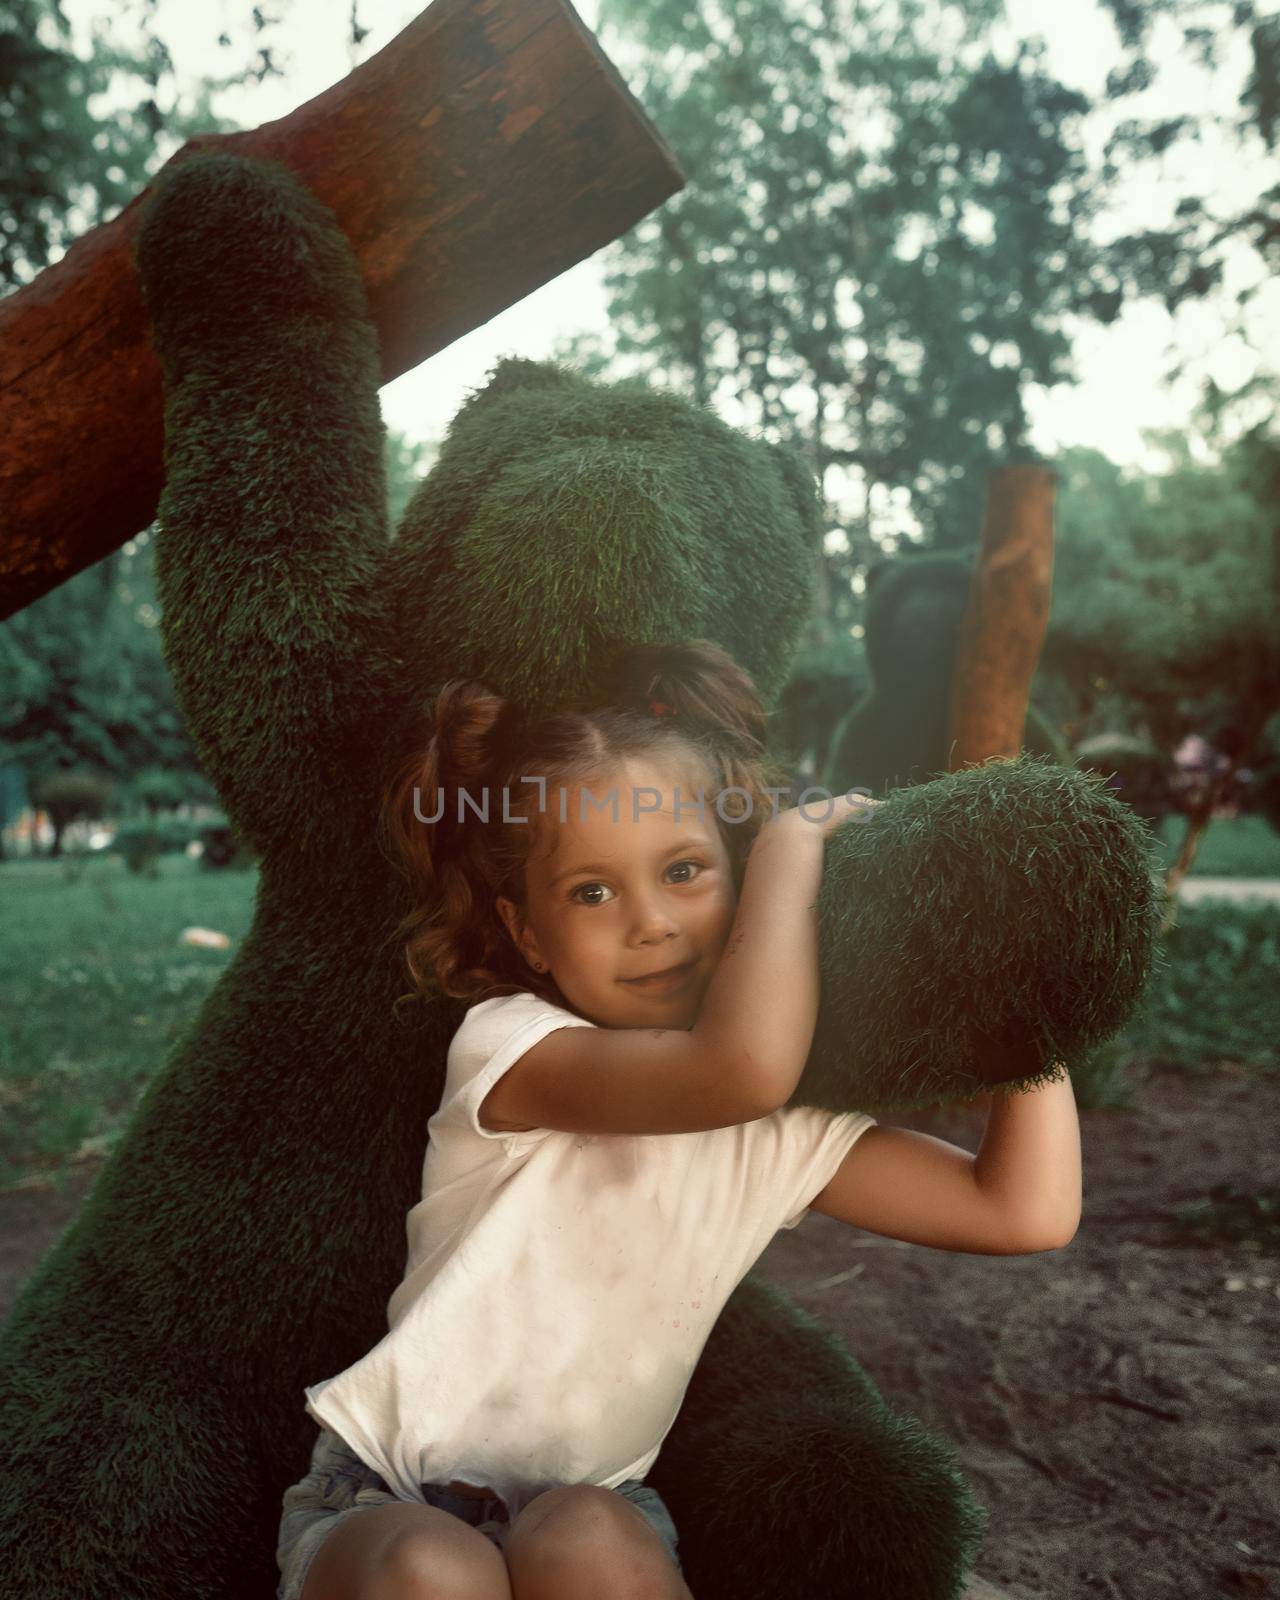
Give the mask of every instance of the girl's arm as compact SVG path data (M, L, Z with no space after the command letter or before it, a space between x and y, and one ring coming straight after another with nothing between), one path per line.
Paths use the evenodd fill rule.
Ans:
M869 815L873 801L854 805L841 798L826 822L788 811L766 823L752 845L730 934L693 1027L557 1028L531 1046L499 1078L476 1113L482 1130L495 1133L544 1128L591 1133L645 1135L719 1128L762 1118L781 1107L793 1092L811 1044L818 1004L816 912L825 832L856 815Z
M763 1115L784 1105L795 1089L812 1045L819 1004L817 909L827 835L842 823L868 818L877 801L851 794L833 799L831 815L824 819L818 810L792 808L767 821L752 844L731 930L690 1034L703 1058L719 1065L717 1072L754 1085Z
M1069 1243L1077 1228L1081 1209L1081 1162L1079 1128L1071 1082L1064 1068L1057 1077L1031 1090L993 1098L984 1135L976 1156L940 1139L910 1130L878 1126L864 1133L810 1207L872 1232L940 1249L987 1254L1029 1253L1059 1248Z

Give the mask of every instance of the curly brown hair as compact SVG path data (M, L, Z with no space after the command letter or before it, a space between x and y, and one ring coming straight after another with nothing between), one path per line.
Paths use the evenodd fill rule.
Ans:
M478 679L452 679L438 692L431 735L402 764L384 793L379 826L388 856L409 881L414 906L391 936L402 940L414 997L442 994L471 1002L522 989L561 1005L564 999L553 979L529 965L511 937L496 905L500 897L514 902L523 920L526 909L525 866L541 830L532 808L543 812L549 787L580 785L631 758L651 757L700 766L717 798L716 815L738 891L752 842L776 806L767 789L789 792L789 775L766 752L767 717L752 679L721 646L702 638L677 645L632 645L618 652L598 693L540 714L531 714ZM501 811L489 822L490 797L501 795ZM458 801L451 809L443 799L452 792Z

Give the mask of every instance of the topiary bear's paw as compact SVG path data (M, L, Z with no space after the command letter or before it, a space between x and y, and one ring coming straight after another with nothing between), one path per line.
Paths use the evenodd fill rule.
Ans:
M346 324L368 320L367 305L358 266L331 210L313 196L285 166L220 151L199 151L167 166L155 180L139 228L135 255L144 299L152 321L157 352L168 365L221 344L262 355L287 345L289 324L303 318Z
M1024 754L1014 761L996 760L892 792L864 823L845 822L829 838L818 907L822 996L811 1053L790 1103L878 1113L973 1097L999 1085L1023 1089L1075 1064L1120 1030L1138 1006L1156 959L1162 895L1149 834L1133 811L1110 794L1103 779Z

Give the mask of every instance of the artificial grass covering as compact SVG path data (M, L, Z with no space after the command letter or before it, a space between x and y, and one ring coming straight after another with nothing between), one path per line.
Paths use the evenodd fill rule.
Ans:
M1014 1092L1043 1080L1061 1061L1071 1069L1133 1016L1156 964L1161 901L1151 837L1137 815L1108 791L1103 778L1023 753L1016 761L995 761L889 793L866 822L848 821L829 838L819 903L819 935L822 993L813 1047L791 1103L844 1109L854 1075L862 1108L872 1112L905 1110L986 1092Z

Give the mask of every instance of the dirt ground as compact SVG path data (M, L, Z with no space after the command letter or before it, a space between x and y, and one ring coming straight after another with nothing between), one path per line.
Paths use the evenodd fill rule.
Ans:
M1252 1191L1276 1185L1280 1084L1225 1067L1206 1079L1156 1072L1137 1088L1131 1109L1082 1113L1086 1211L1076 1238L1065 1250L1027 1257L985 1257L922 1249L854 1231L818 1213L773 1241L758 1267L814 1314L836 1327L889 1401L951 1439L991 1520L976 1571L1014 1600L1199 1600L1208 1596L1280 1596L1280 1267L1274 1250L1181 1240L1171 1213L1221 1183ZM981 1119L934 1116L910 1124L976 1150Z
M1068 1249L1030 1257L973 1257L907 1246L854 1230L817 1213L773 1241L758 1269L842 1335L891 1403L915 1415L952 1441L991 1520L977 1573L1010 1600L1201 1600L1210 1596L1280 1596L1280 1264L1273 1244L1187 1241L1172 1213L1222 1183L1252 1192L1276 1184L1275 1130L1280 1122L1280 1079L1248 1077L1226 1064L1208 1078L1156 1072L1137 1088L1129 1110L1084 1112L1085 1216ZM0 1195L0 1318L20 1283L74 1215L98 1168L86 1162L63 1194L34 1188ZM976 1150L981 1118L954 1114L912 1118L911 1124Z

